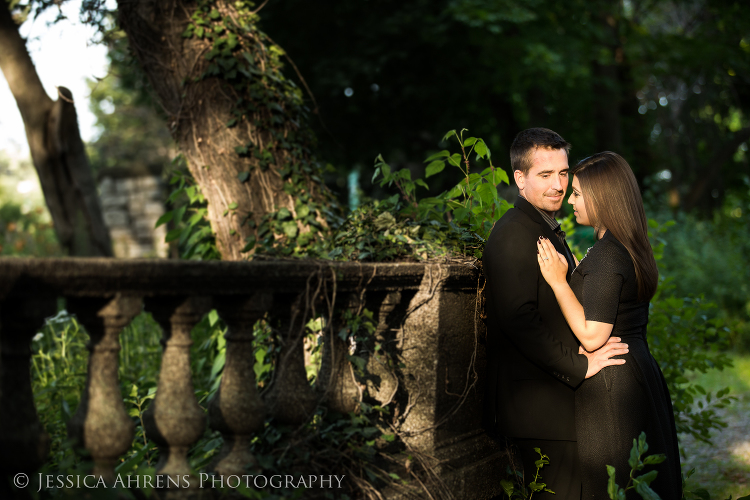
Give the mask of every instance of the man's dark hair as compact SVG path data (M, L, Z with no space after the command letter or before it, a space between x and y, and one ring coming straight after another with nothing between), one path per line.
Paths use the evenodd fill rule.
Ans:
M515 138L510 149L510 158L513 171L519 170L525 175L527 175L532 165L531 160L533 152L538 148L550 149L551 150L564 149L568 155L571 145L555 132L545 128L530 128L520 132Z

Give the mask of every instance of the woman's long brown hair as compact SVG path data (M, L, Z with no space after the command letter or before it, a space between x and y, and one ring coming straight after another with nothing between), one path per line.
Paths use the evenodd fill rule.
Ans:
M638 300L649 301L655 293L658 282L658 269L648 238L647 221L638 184L632 171L626 160L616 153L605 151L580 161L571 172L578 178L584 197L585 207L591 223L597 229L603 227L610 231L617 240L624 245L633 260L638 284Z

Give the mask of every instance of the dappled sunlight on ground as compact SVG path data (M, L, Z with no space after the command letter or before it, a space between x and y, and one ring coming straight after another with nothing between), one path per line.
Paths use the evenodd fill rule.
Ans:
M746 464L750 465L750 441L744 441L734 445L731 449L732 455L736 457L740 461ZM750 431L750 429L746 430Z
M689 436L680 435L681 448L684 453L682 459L683 471L687 472L693 468L697 471L688 481L689 489L704 488L710 492L712 500L726 500L731 495L735 498L750 494L750 393L746 370L750 358L743 356L735 358L735 368L720 374L701 376L699 382L709 390L714 391L728 385L733 389L732 394L738 398L732 405L719 411L727 427L711 434L712 444L703 443Z

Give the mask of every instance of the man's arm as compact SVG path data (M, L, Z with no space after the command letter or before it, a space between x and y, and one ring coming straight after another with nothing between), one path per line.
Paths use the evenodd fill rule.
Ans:
M596 353L595 362L590 364L586 356L563 344L542 321L538 305L538 292L539 268L536 256L536 235L523 225L511 222L491 237L484 254L485 270L488 274L488 285L491 290L492 303L485 305L493 309L506 334L523 355L550 374L559 373L565 376L559 378L572 387L578 386L583 379L597 373L608 361L611 356L622 353L623 344L616 345L608 344L608 348ZM620 360L612 360L612 364L620 364Z
M579 347L579 354L585 355L588 360L588 368L585 378L588 379L597 373L603 368L607 366L620 365L625 364L625 359L616 359L612 357L629 352L628 344L621 343L621 338L617 337L610 337L605 344L596 351L590 352L585 351L583 347Z

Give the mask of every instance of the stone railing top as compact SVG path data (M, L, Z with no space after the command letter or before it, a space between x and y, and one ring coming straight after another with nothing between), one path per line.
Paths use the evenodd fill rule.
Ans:
M47 296L100 296L115 292L143 296L168 295L233 295L253 293L262 290L273 292L302 292L316 275L333 284L341 291L353 291L365 286L372 290L418 289L426 273L436 272L435 280L443 280L442 287L452 289L471 289L477 286L478 269L470 264L443 262L399 263L365 263L316 260L257 260L248 262L163 260L152 259L126 260L103 258L15 258L0 258L0 300L12 293L16 298Z

